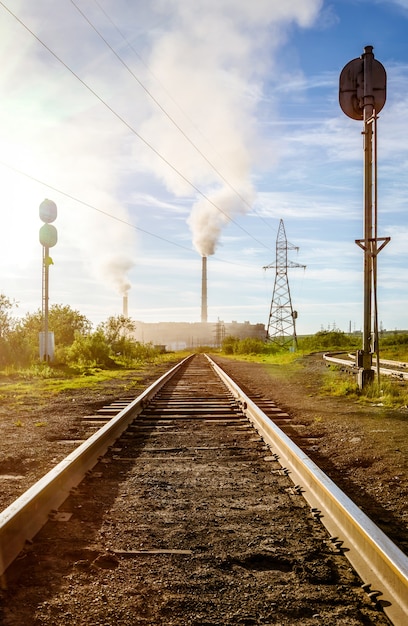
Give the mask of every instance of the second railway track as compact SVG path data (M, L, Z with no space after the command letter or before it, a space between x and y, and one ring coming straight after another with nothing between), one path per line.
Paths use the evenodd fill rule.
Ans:
M120 427L120 415L109 420L99 433L113 431L114 445L106 433L106 456L91 446L86 459L92 469L81 483L78 468L74 478L56 488L71 494L66 499L60 495L56 513L6 572L2 622L6 626L23 623L12 609L25 602L29 608L25 622L35 625L68 624L200 624L389 624L382 607L396 624L403 624L407 611L398 600L404 587L390 594L390 589L367 586L365 590L344 556L351 549L339 537L330 537L318 520L329 513L307 503L301 493L314 490L308 477L304 487L287 476L300 471L292 458L290 469L282 466L282 455L296 452L284 435L276 445L269 443L275 429L270 421L259 421L253 403L232 386L229 391L203 355L197 355L178 370L157 394L146 393ZM7 525L12 513L10 506L0 520L2 548L7 537ZM393 573L403 586L404 571ZM39 499L48 497L48 490L39 491ZM397 569L401 565L396 558L389 567ZM375 603L381 591L384 601ZM71 483L80 483L73 491ZM333 507L331 500L323 506ZM279 407L271 410L279 415Z

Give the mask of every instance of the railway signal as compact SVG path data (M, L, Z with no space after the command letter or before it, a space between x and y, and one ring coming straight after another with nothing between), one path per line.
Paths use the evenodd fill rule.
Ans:
M379 379L379 355L377 293L377 255L389 241L389 237L377 237L377 118L386 101L386 72L381 63L374 58L373 46L366 46L362 56L349 62L341 71L339 85L339 104L344 113L352 119L363 121L364 153L364 238L355 241L364 252L364 300L363 343L362 350L357 351L356 362L358 368L358 384L361 389L373 380L372 357L376 353L377 375Z
M40 204L39 211L40 218L44 223L39 232L39 238L43 248L42 277L42 319L43 329L40 335L40 357L43 361L48 362L53 359L54 337L53 333L50 333L48 328L49 304L49 268L53 263L49 253L49 249L57 244L57 229L51 223L57 218L57 206L53 201L46 199Z

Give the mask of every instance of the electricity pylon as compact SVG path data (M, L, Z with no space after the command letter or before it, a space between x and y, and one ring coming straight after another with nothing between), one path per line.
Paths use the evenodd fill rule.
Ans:
M297 317L297 312L293 310L292 305L287 272L288 268L297 268L301 267L306 268L306 266L288 260L287 251L300 249L287 241L285 229L283 220L281 218L276 241L276 262L262 268L265 269L276 268L276 272L268 324L266 335L266 339L283 347L291 343L297 348L297 340L295 326L295 321Z

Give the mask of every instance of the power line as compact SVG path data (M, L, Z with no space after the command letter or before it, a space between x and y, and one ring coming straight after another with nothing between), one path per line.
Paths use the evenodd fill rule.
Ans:
M17 16L0 0L0 4L11 16L15 18L22 27L26 30L60 63L100 102L120 121L169 167L177 174L214 208L225 216L227 220L234 224L247 235L263 247L268 248L264 243L258 240L226 213L214 202L182 173L141 135L99 95L46 44Z
M251 211L253 211L257 216L267 227L276 232L276 229L272 227L270 223L259 214L253 206L249 204L246 200L224 176L219 171L214 165L202 152L196 145L177 124L164 108L144 85L140 79L135 76L131 70L129 70L131 74L145 91L179 130L187 140L197 151L220 177ZM166 94L193 126L196 130L218 155L222 158L213 146L178 103L156 75L152 71L145 61L133 46L129 42L126 37L109 15L103 8L97 0L93 0L100 10L140 61L159 84ZM95 31L112 51L119 60L127 67L125 63L122 59L104 38L96 28L77 6L73 0L71 0L72 3Z
M47 183L11 165L0 160L0 165L9 169L29 179L46 187L51 190L95 211L103 215L121 223L131 228L164 242L180 248L196 255L198 253L192 248L188 248L188 247L137 226L113 214L103 210L87 202L80 199L73 195ZM218 262L245 267L253 267L248 265L233 262L217 257Z
M188 248L176 242L167 239L161 236L141 228L113 214L103 210L87 202L80 199L73 195L47 183L29 174L2 161L0 161L1 165L10 169L17 173L54 191L68 198L93 210L99 213L115 220L138 231L165 242L181 248L190 252L196 253L192 248Z
M70 0L72 5L74 6L83 18L126 69L139 85L158 107L182 135L221 179L237 196L250 210L254 210L252 206L228 180L210 160L187 134L168 112L152 93L136 75L128 65L110 44L93 23L79 7L74 0ZM102 12L110 19L105 11ZM125 40L126 40L120 31L118 31ZM113 24L112 20L109 21ZM99 4L99 8L102 10ZM266 220L262 220L266 223Z

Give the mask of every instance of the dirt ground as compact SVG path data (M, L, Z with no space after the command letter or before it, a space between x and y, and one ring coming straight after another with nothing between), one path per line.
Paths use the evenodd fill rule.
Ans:
M178 597L181 590L171 577L176 578L177 566L171 563L168 587L162 592L160 557L156 569L151 570L150 557L145 557L148 575L143 573L142 564L132 566L132 558L122 560L111 553L101 554L99 543L117 545L119 536L129 538L129 547L134 545L136 528L141 538L155 530L149 517L149 502L152 501L152 514L161 516L161 501L175 498L169 491L168 477L163 474L154 480L148 465L141 463L140 468L146 479L145 510L139 520L131 499L143 483L137 480L129 491L117 492L117 485L110 493L109 464L105 470L107 480L97 488L91 483L84 487L86 506L74 495L70 507L77 511L66 531L50 523L9 577L8 586L0 595L4 599L6 626L15 626L32 621L36 625L73 624L133 624L134 602L140 603L137 623L186 625L177 618ZM402 549L408 552L407 513L408 475L407 469L408 410L388 411L380 406L363 407L354 401L322 396L320 390L327 367L320 355L302 358L291 368L234 361L219 357L215 358L248 394L270 399L291 415L287 430L308 453ZM353 593L346 585L354 577L346 562L334 567L334 557L320 551L323 539L303 540L304 561L294 567L290 555L301 534L293 533L286 508L279 506L273 514L274 524L286 529L287 537L276 544L277 531L272 536L262 527L270 517L267 493L253 493L259 514L248 522L259 526L254 546L247 545L242 557L243 545L234 547L241 560L233 559L224 544L217 549L217 528L213 528L215 518L220 528L227 513L223 509L209 514L209 502L201 503L200 536L191 526L188 540L195 551L203 550L204 533L222 567L225 589L210 587L211 570L202 570L198 579L187 554L185 576L188 581L184 602L191 613L202 617L186 623L200 626L218 624L210 615L214 594L223 593L231 608L226 624L339 624L346 626L361 624L387 625L386 617L375 610L359 587L359 580L352 581ZM81 418L122 396L136 396L169 365L152 367L144 373L138 372L136 381L131 378L80 391L68 391L40 405L38 398L21 407L18 413L12 413L4 402L0 409L0 465L1 505L6 506L74 448L89 433ZM274 578L263 605L264 613L248 614L248 603L257 583L266 576ZM151 596L159 593L166 596L167 621L152 619L148 611ZM181 492L174 505L174 514L189 501ZM270 619L275 607L283 607L288 618ZM126 583L127 569L137 581L137 591ZM104 517L113 501L117 509L118 517ZM235 506L235 517L244 519L246 506ZM316 605L330 610L331 621L314 609ZM64 541L61 558L56 560L54 547ZM292 584L302 575L301 586L296 593ZM358 597L357 609L350 601L355 592ZM41 586L40 577L49 582L46 591ZM46 571L39 576L37 568L40 564ZM231 547L234 539L233 530L229 528ZM81 613L86 606L92 619ZM290 514L303 507L299 501ZM76 533L80 541L72 541L71 533ZM161 534L154 538L163 547ZM265 480L270 480L270 472L265 471ZM281 489L288 499L286 486ZM202 595L203 584L208 596ZM236 489L232 483L231 498Z

